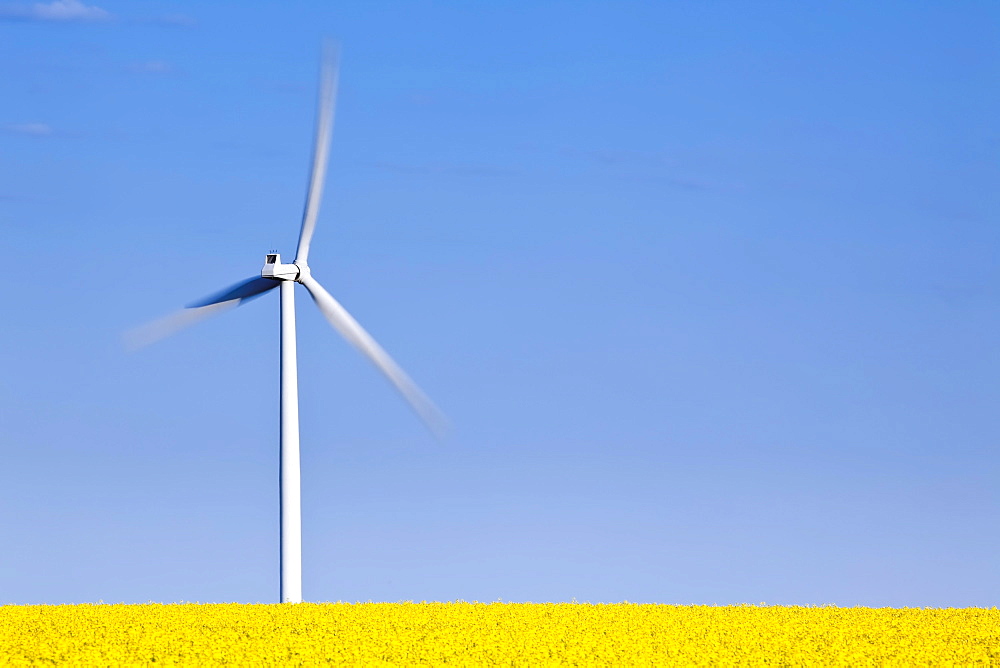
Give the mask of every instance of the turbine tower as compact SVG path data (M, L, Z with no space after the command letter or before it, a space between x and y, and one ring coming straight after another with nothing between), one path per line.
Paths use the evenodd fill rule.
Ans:
M327 44L322 59L315 141L312 166L295 258L291 264L282 263L278 252L268 252L260 275L246 280L157 321L126 333L126 344L133 349L156 341L209 316L239 305L275 288L280 290L280 601L284 603L302 603L299 427L294 294L296 282L304 286L317 306L335 330L378 368L432 430L440 435L445 423L443 416L409 377L328 291L312 275L307 260L319 210L325 178L334 113L338 71L333 49Z

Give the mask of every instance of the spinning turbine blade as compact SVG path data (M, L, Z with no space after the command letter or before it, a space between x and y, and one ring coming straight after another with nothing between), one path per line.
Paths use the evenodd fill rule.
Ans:
M447 421L437 408L385 351L360 325L317 281L307 274L299 280L307 289L318 307L333 327L352 345L369 359L385 376L406 400L425 423L438 437L442 436L446 429Z
M222 303L238 300L236 305L260 295L269 290L278 287L280 281L258 276L244 281L216 294L188 305L188 309L200 308Z
M235 307L280 285L280 281L256 277L242 282L212 296L191 304L186 308L131 330L123 336L127 348L134 350L151 344L199 322L213 315Z
M326 43L324 48L319 95L313 162L296 255L295 263L307 263L307 258L322 197L328 158L329 147L334 118L338 70L335 51L331 43Z

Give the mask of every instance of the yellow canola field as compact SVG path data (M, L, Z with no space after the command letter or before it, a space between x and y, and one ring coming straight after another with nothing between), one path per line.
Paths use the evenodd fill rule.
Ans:
M0 665L144 666L285 665L434 666L440 665L571 666L734 665L951 666L1000 665L1000 612L996 608L918 609L754 606L683 606L651 604L347 603L283 605L235 604L0 606Z

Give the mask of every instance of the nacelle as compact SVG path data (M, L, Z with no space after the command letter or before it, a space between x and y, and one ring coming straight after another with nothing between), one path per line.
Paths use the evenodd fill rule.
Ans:
M262 277L278 280L297 280L299 276L299 267L294 264L282 264L279 253L270 253L266 255L265 264L262 269L261 274Z

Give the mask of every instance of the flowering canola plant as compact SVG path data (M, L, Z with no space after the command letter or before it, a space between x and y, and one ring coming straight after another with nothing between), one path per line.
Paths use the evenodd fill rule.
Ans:
M867 666L876 665L1000 666L1000 610L975 608L921 609L754 606L687 606L652 604L504 603L451 603L193 604L0 606L0 664L16 666L60 664L78 666L353 665L372 666L502 665L506 666L813 665Z

